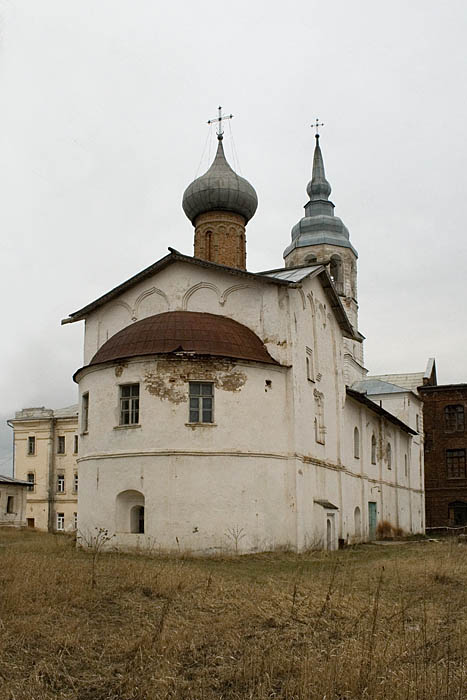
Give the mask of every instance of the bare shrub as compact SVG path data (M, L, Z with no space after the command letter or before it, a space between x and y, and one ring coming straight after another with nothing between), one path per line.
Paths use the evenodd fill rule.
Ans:
M393 537L394 530L392 525L388 520L383 520L378 523L376 530L377 539L389 539Z

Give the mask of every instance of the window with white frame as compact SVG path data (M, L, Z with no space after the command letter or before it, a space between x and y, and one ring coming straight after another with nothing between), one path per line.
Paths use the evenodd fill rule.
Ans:
M81 431L84 433L88 432L89 414L89 393L82 394L81 417Z
M75 471L73 475L73 492L76 493L78 492L78 472Z
M64 493L65 491L65 476L62 472L57 475L57 493Z
M64 531L65 521L65 517L64 513L58 512L57 511L56 518L56 527L57 531Z
M139 425L139 384L132 384L130 385L120 385L120 426L131 425Z
M60 454L65 454L65 436L58 436L57 441L57 453Z
M27 488L28 492L34 492L35 488L35 475L32 471L27 474L27 480L28 484L29 484Z
M30 436L28 437L27 446L27 454L30 455L35 455L36 443L36 441L35 436Z
M189 423L213 423L213 402L214 398L213 389L213 384L205 382L189 382Z
M79 513L75 512L73 514L73 529L76 530L77 530L78 520L78 514Z

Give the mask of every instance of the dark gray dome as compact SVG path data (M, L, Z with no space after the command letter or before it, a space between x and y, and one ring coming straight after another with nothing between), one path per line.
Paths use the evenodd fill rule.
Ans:
M246 223L252 218L256 211L258 203L256 191L248 181L235 173L226 160L221 139L220 137L216 156L211 166L206 173L192 182L184 192L182 204L184 212L194 225L196 217L203 213L215 210L222 210L237 213L244 217Z

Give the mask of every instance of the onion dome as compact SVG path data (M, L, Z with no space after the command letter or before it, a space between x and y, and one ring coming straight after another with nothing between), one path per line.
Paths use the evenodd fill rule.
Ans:
M256 211L258 203L256 191L248 181L235 173L226 160L222 143L222 134L219 133L217 154L211 166L206 173L192 182L184 192L182 204L184 212L194 225L197 217L201 214L216 210L221 210L239 214L244 217L246 223L252 218Z
M358 258L357 252L350 242L349 231L340 218L334 216L334 204L328 199L332 188L325 176L324 162L319 144L319 134L315 134L316 141L313 162L312 178L307 187L307 193L310 199L305 206L305 215L298 223L293 226L291 233L292 242L284 252L284 258L295 248L311 246L321 244L327 244L350 248Z
M150 316L134 323L121 330L104 343L91 360L90 366L105 362L118 361L138 356L181 353L214 356L254 361L271 364L278 364L269 354L261 339L250 329L234 320L221 315L199 312L175 311Z

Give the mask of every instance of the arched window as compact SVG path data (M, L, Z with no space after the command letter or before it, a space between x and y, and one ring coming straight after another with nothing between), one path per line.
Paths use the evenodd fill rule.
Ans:
M145 500L144 496L141 492L134 490L127 490L118 494L116 500L116 531L126 533L142 534L145 530L144 524L145 518Z
M445 432L463 432L465 429L464 405L449 405L444 407L445 427Z
M330 262L330 275L339 294L343 292L342 267L342 263L340 255L332 255Z
M374 434L372 434L371 443L371 462L372 464L376 464L376 438Z
M361 512L359 507L357 506L354 511L354 533L356 538L361 538Z
M359 459L360 457L360 446L359 431L357 427L355 427L354 430L354 458Z
M392 469L392 450L391 445L388 441L387 446L387 461L388 469Z

